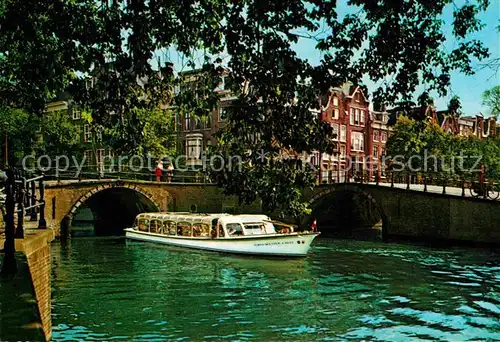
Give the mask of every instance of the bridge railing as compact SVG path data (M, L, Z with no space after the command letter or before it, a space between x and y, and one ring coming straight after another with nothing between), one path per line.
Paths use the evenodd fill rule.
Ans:
M38 221L38 228L47 228L45 217L44 180L44 176L31 173L24 170L10 168L4 173L2 172L1 182L3 186L2 191L4 193L1 198L0 205L4 221L4 229L0 234L5 236L4 249L4 261L0 272L4 274L11 274L15 273L17 269L14 255L15 251L15 238L22 239L25 237L24 225L27 215L31 221Z
M61 170L47 170L44 177L48 180L62 181L65 180L89 180L112 179L132 180L153 181L157 181L165 183L189 183L208 184L213 182L207 175L201 171L183 170L174 170L172 171L164 170L158 180L154 171L144 168L139 170L127 168L117 169L100 168L99 166L93 165L80 168L74 167Z
M500 198L500 182L496 180L487 179L481 182L478 174L469 173L460 175L434 172L421 172L391 171L387 170L382 174L374 174L373 172L365 171L352 172L348 174L343 175L341 182L331 181L336 179L331 177L327 181L323 180L321 184L350 183L365 183L395 187L401 188L402 184L406 190L420 190L424 192L430 192L429 188L433 187L432 192L435 193L437 186L442 194L447 194L453 189L455 196L457 189L461 189L459 195L466 197L471 197L490 199L496 200Z
M395 183L399 189L402 185L406 185L405 189L418 190L429 192L429 187L433 187L432 192L436 193L436 187L440 188L440 193L447 194L452 188L455 195L458 187L461 196L495 199L500 198L500 181L487 180L482 185L478 180L478 174L464 174L460 175L432 172L414 172L386 170L382 175L367 171L345 173L342 177L330 177L326 181L322 179L321 184L350 183L367 183L394 187ZM112 179L154 181L165 183L187 183L206 184L217 183L202 171L187 170L164 170L158 181L154 171L147 168L138 169L126 168L117 168L111 169L97 165L87 165L82 168L68 168L64 170L49 170L45 175L45 179L58 181L69 180L89 180Z

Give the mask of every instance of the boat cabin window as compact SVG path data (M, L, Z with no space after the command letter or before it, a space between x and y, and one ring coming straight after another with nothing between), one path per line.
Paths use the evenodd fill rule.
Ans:
M257 223L259 222L255 223L252 223L244 224L245 230L246 233L251 234L266 234L266 232L265 225L262 223Z
M162 227L161 221L160 221L156 219L153 219L150 221L149 230L152 233L161 233Z
M239 223L227 223L226 225L226 229L228 233L229 236L239 236L244 235L243 228L241 224Z
M137 226L140 231L148 231L149 227L149 220L142 218L141 217L138 221L138 226Z
M224 237L225 235L225 233L221 224L218 224L218 237Z
M213 219L212 221L211 232L210 234L212 238L215 238L217 235L217 229L218 219Z
M191 223L187 222L178 222L177 225L177 235L180 236L192 236L192 228Z
M208 237L209 235L209 227L207 224L203 223L197 223L193 224L193 237Z
M164 232L162 233L169 235L177 235L176 223L173 221L164 221L164 227L165 225Z

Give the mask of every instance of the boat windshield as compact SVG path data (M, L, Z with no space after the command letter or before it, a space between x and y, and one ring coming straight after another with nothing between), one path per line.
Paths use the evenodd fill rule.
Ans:
M263 222L256 222L254 223L248 223L244 224L245 232L245 233L250 234L266 234L266 228Z
M239 236L244 235L243 226L239 223L227 223L226 225L226 229L228 233L229 236Z

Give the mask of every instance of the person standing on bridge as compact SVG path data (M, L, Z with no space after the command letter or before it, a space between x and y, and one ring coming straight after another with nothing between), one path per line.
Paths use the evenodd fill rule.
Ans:
M170 162L167 168L167 182L170 183L171 183L174 169L172 162L171 164Z
M163 174L163 163L160 159L157 164L156 170L155 171L156 181L159 182L161 181L161 178Z

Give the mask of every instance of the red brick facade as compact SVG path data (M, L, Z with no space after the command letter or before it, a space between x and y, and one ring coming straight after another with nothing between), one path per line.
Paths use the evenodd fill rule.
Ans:
M332 88L328 100L327 105L323 106L321 116L322 120L329 122L337 135L336 140L338 143L338 156L333 156L323 155L321 159L321 171L319 177L319 182L323 183L342 182L356 176L366 168L365 161L371 156L372 142L371 116L369 110L369 102L361 88L350 83L346 83L341 87Z

